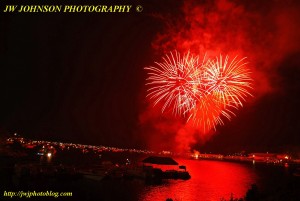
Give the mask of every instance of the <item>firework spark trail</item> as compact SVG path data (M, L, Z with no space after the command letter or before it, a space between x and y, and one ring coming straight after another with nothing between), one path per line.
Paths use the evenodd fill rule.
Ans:
M222 118L224 117L230 120L235 115L232 110L243 106L242 102L244 102L247 96L252 96L248 91L251 87L252 80L250 71L245 67L246 63L244 58L238 60L236 55L230 62L228 55L223 59L222 55L213 59L208 59L204 56L201 64L199 61L199 56L192 56L189 52L182 57L176 50L174 56L172 52L164 57L162 63L156 62L157 67L146 67L149 76L147 85L151 85L148 91L148 96L154 100L154 105L160 102L164 103L162 107L162 113L168 108L172 107L173 113L185 116L188 116L187 121L191 121L204 133L214 128L215 129L217 124L224 125Z
M201 80L200 76L202 75L201 71L202 63L199 63L199 57L195 57L189 53L185 54L182 58L180 55L176 50L174 55L171 51L170 55L166 55L163 59L162 63L156 62L154 63L158 66L154 66L144 68L149 71L148 74L149 76L147 85L153 85L148 91L149 92L147 96L154 100L154 105L160 102L164 102L162 109L162 112L168 108L173 106L173 112L176 114L184 115L194 108L201 92L200 90Z
M226 106L222 102L218 102L217 97L213 94L208 94L210 95L203 96L194 109L192 110L187 122L191 121L193 125L197 127L202 133L205 133L213 128L215 129L216 125L219 124L223 125L224 124L220 116L222 114L228 118L230 119L230 116L226 110Z
M214 60L208 60L207 64L204 67L204 71L202 77L202 85L205 89L206 95L202 97L198 104L190 115L188 121L191 119L198 129L205 133L212 129L216 130L216 125L224 125L223 117L229 120L236 114L233 111L244 105L242 103L247 96L253 96L248 91L248 89L252 89L251 84L252 80L250 76L250 71L244 66L246 65L245 58L238 60L236 55L229 63L229 56L226 56L224 61L222 55L221 55Z
M238 60L236 56L229 64L229 58L227 55L223 61L223 57L220 54L220 58L216 57L215 61L209 61L205 69L205 74L203 80L205 84L207 93L213 93L217 92L219 100L230 106L243 106L242 101L245 101L245 97L252 96L248 91L248 89L252 89L251 84L252 80L250 76L250 72L246 67L245 69L246 62L244 62L245 58Z

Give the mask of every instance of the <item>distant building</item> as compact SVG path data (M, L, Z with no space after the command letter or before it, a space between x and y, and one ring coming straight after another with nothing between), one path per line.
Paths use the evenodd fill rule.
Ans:
M143 167L145 168L149 167L154 168L158 168L164 171L167 170L173 169L178 169L178 163L170 157L165 157L152 156L148 157L142 161L143 163Z
M289 160L292 158L286 154L269 153L250 153L249 155L249 159L250 158L256 161L266 161L264 162L269 161L271 162L276 161L280 161Z

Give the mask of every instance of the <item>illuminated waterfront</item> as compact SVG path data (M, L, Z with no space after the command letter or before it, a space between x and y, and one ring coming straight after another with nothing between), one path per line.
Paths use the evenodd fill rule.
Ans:
M2 171L4 178L4 186L16 190L38 190L45 191L50 189L54 191L73 191L73 196L81 200L92 200L96 198L102 200L133 200L145 201L160 200L164 201L169 198L173 200L208 201L235 198L245 198L253 186L259 190L254 192L254 196L260 196L264 198L276 198L283 195L289 197L298 196L299 182L299 177L294 175L294 171L300 165L296 163L282 163L252 162L253 156L248 157L234 156L225 156L218 154L203 154L197 155L193 154L180 157L168 151L157 152L157 153L145 150L127 149L56 142L27 140L19 136L6 140L6 149L2 150ZM158 183L148 183L142 171L141 161L149 155L172 156L180 165L184 165L192 178L186 180L178 179L165 179ZM293 190L287 190L290 186ZM226 161L230 159L235 162Z
M166 198L170 197L174 200L189 200L193 201L200 200L206 201L213 200L219 200L223 198L229 199L232 193L234 197L240 198L244 196L252 184L259 182L259 178L255 170L253 167L241 164L231 163L227 162L191 160L177 160L181 164L185 164L192 177L191 179L183 182L181 181L172 181L160 186L153 186L144 188L141 194L140 200L150 201L153 200L163 200L160 198Z

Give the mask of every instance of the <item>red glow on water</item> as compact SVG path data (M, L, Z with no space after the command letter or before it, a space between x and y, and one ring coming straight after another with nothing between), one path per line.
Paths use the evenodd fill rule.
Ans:
M247 166L240 164L224 162L191 160L176 160L181 164L186 165L187 169L191 176L191 179L186 181L178 180L170 181L163 185L156 186L152 186L146 189L140 200L146 201L161 200L165 200L168 198L172 198L173 200L196 201L202 201L221 200L222 197L228 201L232 193L235 199L244 197L247 191L256 180L255 173Z

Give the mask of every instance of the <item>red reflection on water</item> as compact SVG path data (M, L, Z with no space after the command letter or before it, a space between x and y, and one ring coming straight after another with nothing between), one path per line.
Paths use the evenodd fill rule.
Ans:
M235 163L212 161L186 160L182 160L178 159L177 162L186 166L191 176L191 179L186 181L180 180L169 180L166 184L155 186L148 186L144 191L140 197L140 200L147 201L160 200L164 201L168 198L172 198L173 200L188 201L214 201L219 200L222 198L229 199L232 193L235 198L242 198L253 183L255 183L257 178L251 166Z

